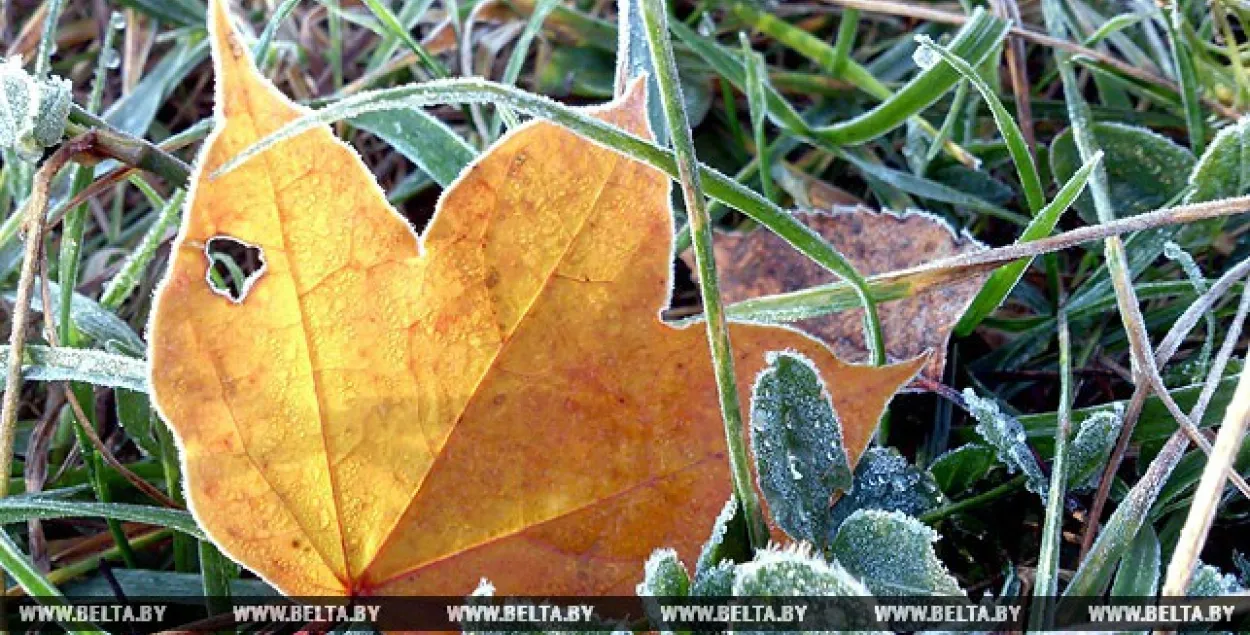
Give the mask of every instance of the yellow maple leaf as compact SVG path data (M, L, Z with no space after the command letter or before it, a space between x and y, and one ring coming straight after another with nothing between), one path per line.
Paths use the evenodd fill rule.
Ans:
M669 291L671 235L670 184L663 174L550 123L530 122L499 141L444 193L433 221L420 240L392 208L358 156L323 127L304 132L216 180L208 176L234 155L307 111L290 102L260 75L234 32L222 0L213 1L209 19L217 79L217 124L198 161L191 198L151 322L153 398L180 442L189 502L201 526L226 553L290 595L462 594L486 576L505 593L629 593L652 549L671 545L690 560L731 489L716 389L703 328L671 328L657 317ZM794 349L815 360L832 392L852 462L862 452L885 404L924 360L876 370L842 364L822 345L792 330L735 324L732 333L743 395L771 350ZM239 302L224 296L207 281L209 241L229 239L262 250L264 266ZM594 111L595 117L646 135L643 83L638 83L620 100Z

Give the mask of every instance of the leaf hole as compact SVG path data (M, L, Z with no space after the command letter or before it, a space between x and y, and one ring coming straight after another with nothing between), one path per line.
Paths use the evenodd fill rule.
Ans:
M209 239L205 246L205 253L208 263L206 280L213 292L229 299L235 303L241 303L247 296L251 288L264 273L266 265L263 249L229 236L219 235Z

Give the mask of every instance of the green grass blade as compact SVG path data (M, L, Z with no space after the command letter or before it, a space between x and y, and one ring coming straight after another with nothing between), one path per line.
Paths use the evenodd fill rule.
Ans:
M1053 616L1053 599L1058 589L1062 525L1066 510L1067 469L1068 442L1072 416L1072 368L1070 335L1066 311L1060 308L1058 319L1059 363L1060 389L1058 417L1059 422L1054 439L1055 451L1052 463L1049 487L1046 499L1045 515L1033 596L1035 605L1030 613L1030 630L1041 631L1048 627Z
M30 559L19 549L6 532L0 529L0 567L30 596L42 604L63 606L68 603L64 596L54 584L47 580ZM105 635L105 631L100 630L89 624L69 624L65 626L70 633L77 633Z
M776 202L777 196L771 173L772 163L766 134L767 96L766 88L767 72L762 56L752 51L745 34L740 34L746 65L746 80L748 104L759 171L761 190L765 198Z
M20 523L34 519L87 518L104 518L120 521L140 523L169 528L199 539L207 539L188 511L167 508L121 503L105 503L65 500L41 496L18 496L0 499L0 524Z
M1030 258L1009 264L992 273L956 326L955 332L960 338L968 335L1007 298L1032 262ZM1020 235L1017 243L1033 241L1050 235L1063 213L1070 207L1085 188L1093 171L1102 159L1101 152L1080 168L1063 186L1052 201L1038 213Z
M301 0L285 0L277 8L269 19L264 29L254 45L252 53L258 65L263 68L273 40L277 30L298 4Z
M413 38L409 32L390 9L379 0L363 0L364 3L378 20L389 35L403 42L417 57L425 69L433 76L437 78L444 78L448 76L448 70L441 62L429 54L423 46Z
M1044 187L1035 161L1024 138L1023 133L1014 119L993 90L973 67L946 48L938 45L926 36L918 36L917 40L923 49L935 53L951 66L980 93L983 99L990 109L991 113L1016 167L1027 204L1031 212L1037 214L1045 204Z
M643 0L641 7L643 21L649 42L671 140L677 161L678 175L690 224L708 337L725 430L733 489L745 515L752 545L759 550L768 542L768 531L752 477L734 366L734 356L720 293L712 242L713 230L701 184L700 173L667 26L667 10L663 0Z

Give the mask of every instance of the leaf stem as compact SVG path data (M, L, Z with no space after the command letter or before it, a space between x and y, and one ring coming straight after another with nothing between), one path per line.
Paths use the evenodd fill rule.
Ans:
M918 519L927 524L933 524L947 517L982 505L1011 493L1023 487L1026 481L1026 475L1020 474L990 490L949 504L921 515Z
M742 505L752 546L761 549L768 541L768 532L751 474L728 327L720 294L712 243L712 227L704 196L692 137L677 77L677 68L668 36L667 13L663 0L643 0L642 13L672 144L675 152L679 180L692 232L692 240L706 320L708 336L725 428L729 462L735 495Z

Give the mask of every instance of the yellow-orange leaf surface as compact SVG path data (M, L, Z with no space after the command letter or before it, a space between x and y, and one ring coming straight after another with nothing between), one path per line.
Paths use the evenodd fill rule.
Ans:
M215 181L208 176L224 161L303 113L257 73L218 0L209 10L217 77L217 127L199 159L192 196L152 321L150 350L155 401L180 440L189 500L202 527L226 552L289 595L462 594L486 576L504 593L630 593L651 550L672 545L690 562L730 490L715 386L703 327L674 329L657 318L668 294L672 232L666 176L549 123L529 123L496 144L443 195L436 217L420 240L388 203L357 155L322 128L294 137ZM732 334L744 400L768 350L795 349L815 360L833 394L853 459L861 452L886 402L923 361L874 370L840 364L824 346L793 331L735 324ZM262 248L266 267L239 303L220 295L206 283L206 243L219 235ZM633 90L595 116L645 135L644 92L637 82Z

